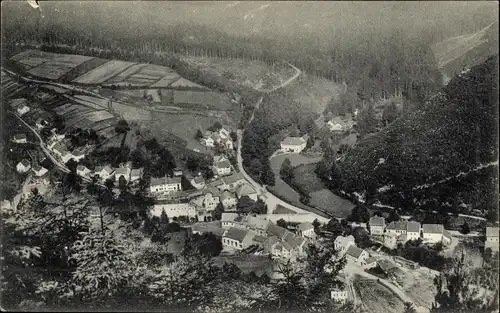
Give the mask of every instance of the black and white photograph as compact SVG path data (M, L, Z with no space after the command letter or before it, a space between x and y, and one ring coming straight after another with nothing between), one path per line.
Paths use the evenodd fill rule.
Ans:
M85 1L1 0L0 210L0 310L7 312L347 313L499 313L499 1Z

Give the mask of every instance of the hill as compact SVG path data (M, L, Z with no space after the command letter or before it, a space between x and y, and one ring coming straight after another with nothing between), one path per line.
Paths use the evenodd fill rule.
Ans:
M498 152L497 148L498 138L498 92L497 81L498 64L495 57L491 57L486 62L455 78L440 92L419 108L402 116L376 136L362 141L339 162L342 176L342 187L346 192L363 194L368 203L376 201L404 209L447 210L463 213L478 212L493 218L498 204Z

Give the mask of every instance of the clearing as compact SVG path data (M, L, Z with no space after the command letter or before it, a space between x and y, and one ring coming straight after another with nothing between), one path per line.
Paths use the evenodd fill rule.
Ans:
M400 313L404 311L404 304L391 290L373 280L367 279L355 274L353 282L353 285L359 298L367 312L380 313Z
M410 269L405 267L399 267L400 271L398 270L396 275L394 275L398 284L402 287L403 291L410 297L415 304L415 306L421 306L430 309L434 301L434 297L437 291L433 281L433 276L429 272L427 268Z
M117 60L110 60L104 64L92 70L73 80L73 82L77 83L88 84L98 84L102 83L127 69L135 64L135 63Z
M327 189L321 189L321 190L310 193L310 205L324 210L332 214L336 217L346 218L351 212L355 205L351 202L333 193Z

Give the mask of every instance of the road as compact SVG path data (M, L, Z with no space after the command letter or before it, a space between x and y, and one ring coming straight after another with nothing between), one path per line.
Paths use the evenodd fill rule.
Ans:
M266 90L257 90L266 93L270 93L275 91L288 85L293 82L296 78L298 78L302 71L290 63L288 62L284 62L286 63L296 71L296 73L289 79L283 83L279 86L272 88L274 89Z

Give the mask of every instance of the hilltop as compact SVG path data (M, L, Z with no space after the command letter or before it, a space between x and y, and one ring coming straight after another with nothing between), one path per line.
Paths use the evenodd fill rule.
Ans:
M356 148L349 151L339 164L342 173L343 187L347 193L363 194L367 201L383 203L405 209L421 208L428 210L447 210L464 213L474 212L492 216L498 202L497 186L498 156L497 144L498 138L497 128L498 122L497 73L499 68L495 57L490 57L486 62L455 78L441 91L419 108L402 116L377 135L361 141Z

